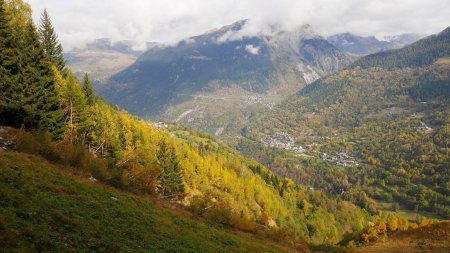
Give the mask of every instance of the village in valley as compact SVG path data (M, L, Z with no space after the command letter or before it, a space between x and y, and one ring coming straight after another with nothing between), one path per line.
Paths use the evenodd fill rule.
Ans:
M291 152L303 157L308 158L317 158L334 163L340 166L347 167L354 167L359 166L359 164L354 157L346 152L337 152L334 154L330 154L323 152L318 151L314 148L317 147L318 143L314 142L308 145L302 146L296 145L296 141L294 137L288 133L282 132L277 132L272 136L267 136L261 139L262 143L269 147L283 149ZM330 137L319 136L318 138L323 139L330 139Z

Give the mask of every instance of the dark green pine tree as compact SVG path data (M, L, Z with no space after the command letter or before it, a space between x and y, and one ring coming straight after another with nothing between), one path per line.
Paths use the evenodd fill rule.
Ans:
M0 97L0 125L20 126L24 115L24 113L17 98L17 94L20 93L20 87L18 87L20 68L20 60L22 51L20 49L19 44L19 40L15 38L15 34L12 28L9 24L10 18L5 10L5 4L4 0L0 0Z
M182 173L176 153L174 147L170 147L164 138L160 144L160 148L157 156L159 163L160 167L160 171L158 177L159 182L158 187L159 193L163 196L170 197L174 197L184 192L184 186L182 177Z
M93 105L95 101L95 99L94 90L90 81L89 75L86 72L83 79L82 88L83 92L86 98L86 101L89 106Z
M45 9L41 16L39 27L40 40L43 46L44 50L48 55L53 63L58 69L61 73L65 73L65 60L63 54L63 49L61 44L60 44L52 23L46 9Z
M19 78L20 93L18 98L22 108L24 109L25 115L23 122L28 128L38 128L52 133L55 138L60 138L65 131L64 115L62 110L54 81L54 77L51 68L51 62L49 58L45 53L43 47L39 41L39 37L34 25L30 21L27 32L24 35L24 41L21 68L21 74Z

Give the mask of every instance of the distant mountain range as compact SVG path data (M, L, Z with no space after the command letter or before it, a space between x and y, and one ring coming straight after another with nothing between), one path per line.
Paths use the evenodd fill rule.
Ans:
M104 80L108 78L112 75L122 70L132 64L137 58L139 56L147 50L159 44L154 42L149 42L141 49L137 49L138 43L133 41L127 40L114 42L110 39L106 38L102 38L87 44L84 48L71 50L71 51L64 54L68 65L70 66L77 76L81 76L85 73L89 73L94 80Z
M220 132L231 124L235 124L252 113L251 107L268 107L294 93L301 88L323 76L333 73L349 65L354 59L334 46L325 39L317 34L307 25L301 26L293 31L277 31L273 35L241 36L249 21L243 20L219 29L186 39L174 46L156 46L145 53L132 65L112 77L102 85L97 85L97 90L109 101L137 115L147 118L162 118L166 120L181 122L212 133Z
M355 55L362 56L376 53L387 50L392 49L400 48L404 46L412 43L420 39L420 36L415 34L404 34L396 36L389 36L382 39L384 40L379 40L374 36L370 36L364 37L349 33L341 33L343 34L338 34L327 37L327 40L342 51Z
M416 35L400 35L379 40L374 37L361 37L348 33L336 35L325 38L314 32L309 25L303 25L292 31L274 31L272 35L245 36L245 30L248 20L242 20L227 26L185 39L174 46L168 46L156 43L148 43L146 51L136 50L133 41L113 42L109 39L100 39L88 44L84 49L73 50L67 54L68 63L80 77L85 72L92 74L96 90L109 101L141 117L182 123L210 133L220 134L234 128L257 110L271 107L319 78L336 72L350 64L360 56L399 47L418 39Z

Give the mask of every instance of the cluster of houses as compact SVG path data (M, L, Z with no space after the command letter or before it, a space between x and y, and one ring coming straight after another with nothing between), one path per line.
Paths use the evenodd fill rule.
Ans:
M355 159L345 152L339 152L334 155L330 155L326 153L320 153L320 156L323 160L332 162L337 164L338 165L346 167L354 167L359 166L359 163L358 162L354 160Z
M168 124L167 124L163 122L156 122L158 123L154 123L154 127L158 129L159 130L168 128Z
M252 104L259 103L264 103L262 102L266 99L261 95L252 95L244 97L245 99L249 101L249 103L254 103Z
M265 96L261 95L248 95L250 96L245 96L241 97L242 100L247 101L248 104L262 104L270 109L273 109L275 105L275 103L271 102L267 102L267 100Z
M296 146L294 137L284 132L277 132L273 137L267 136L261 140L264 144L268 146L287 150L293 152L297 154L306 157L311 158L314 156L311 156L304 153L308 150L313 150L317 145L317 143L310 144L305 148L301 146ZM332 162L338 165L346 167L355 167L360 165L352 156L345 152L340 152L333 155L316 151L312 151L318 154L318 157L326 161ZM325 137L320 139L330 138L329 137Z
M415 129L422 131L430 131L433 129L431 128L423 122L422 122L420 126L416 127Z
M305 152L306 150L301 146L296 146L294 137L284 132L277 132L274 137L267 136L267 137L260 140L266 145L270 147L280 148L283 149L287 150L300 154Z

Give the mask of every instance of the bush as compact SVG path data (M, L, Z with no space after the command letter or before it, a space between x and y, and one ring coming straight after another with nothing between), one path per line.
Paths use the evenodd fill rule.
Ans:
M206 217L210 220L216 223L219 223L225 225L231 225L231 209L228 205L224 203L220 203L213 207L206 213Z
M85 157L88 155L86 150L82 146L73 144L68 141L64 141L62 142L57 144L59 159L59 163L60 161L63 165L70 166L76 168L82 168L87 162L88 157Z
M155 194L156 192L158 169L156 166L148 165L150 166L144 166L139 164L133 163L129 163L123 167L122 182L123 186L129 190L136 193L143 194Z
M196 197L193 197L189 204L188 209L189 210L194 213L198 215L203 215L207 210L210 205L209 201L199 196L194 196Z
M17 150L21 152L40 155L52 161L57 160L58 154L57 156L55 144L52 141L51 134L47 132L41 132L43 131L32 133L26 132L22 129L18 134L15 141L16 141Z
M290 244L294 244L295 240L289 232L287 228L286 227L283 227L279 228L275 228L271 230L271 237L275 239L274 240L281 242L286 242Z
M415 223L409 223L409 228L407 229L417 229L419 226Z
M236 228L243 231L250 232L256 232L256 223L252 220L250 218L246 217L243 215L242 214L240 215L236 213L233 213L231 216L231 224Z
M397 230L399 226L399 220L397 216L393 214L389 214L387 220L387 227L388 231L393 232Z
M107 178L109 174L107 170L108 166L108 161L104 159L101 159L90 153L81 145L73 144L66 140L61 141L59 144L52 141L51 133L41 131L32 133L21 130L16 138L16 145L18 151L26 153L39 155L55 163L83 170L97 178L103 180Z
M107 180L109 176L108 167L108 160L104 159L96 158L97 157L90 155L86 165L86 169L90 172L93 177L100 180Z

